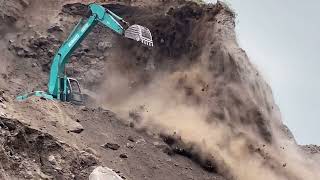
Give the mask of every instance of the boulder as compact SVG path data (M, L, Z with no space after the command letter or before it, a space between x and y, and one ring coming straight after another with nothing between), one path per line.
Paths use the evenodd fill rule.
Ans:
M90 173L89 180L123 180L123 179L111 169L107 167L98 166L100 167L95 168L91 174Z
M67 125L66 123L68 131L74 133L78 134L82 132L84 129L84 128L81 124L74 121L75 122L71 121L69 122L67 122Z

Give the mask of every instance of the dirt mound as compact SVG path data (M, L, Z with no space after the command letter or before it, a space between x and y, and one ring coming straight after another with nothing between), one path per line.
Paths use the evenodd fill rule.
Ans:
M28 127L24 124L21 123L16 120L4 118L0 117L0 153L1 159L0 178L3 179L53 179L87 179L92 170L92 166L96 165L99 162L95 156L85 152L82 152L59 141L50 135Z

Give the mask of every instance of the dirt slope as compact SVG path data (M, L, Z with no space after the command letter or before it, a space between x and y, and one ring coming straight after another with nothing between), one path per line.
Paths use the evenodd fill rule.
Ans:
M1 66L0 70L2 94L1 115L20 129L29 129L37 135L43 133L50 137L48 142L59 145L58 150L53 149L45 150L45 157L57 152L61 156L70 156L62 165L66 171L52 171L52 167L37 161L32 161L33 154L25 159L36 169L41 169L30 174L29 179L36 178L40 175L55 179L72 179L74 175L78 179L86 178L95 165L101 164L112 168L127 179L153 179L157 180L172 179L237 179L241 180L268 179L317 179L319 175L313 156L305 155L296 144L290 132L282 123L279 110L274 102L271 90L249 60L245 52L237 44L235 32L235 14L223 3L219 2L214 5L199 5L195 3L183 1L100 1L103 5L126 19L133 24L137 23L149 27L153 33L155 46L151 49L117 36L102 26L97 26L72 56L67 68L68 75L77 78L87 93L94 97L96 101L91 107L85 107L33 98L23 102L17 102L13 100L17 94L34 90L45 90L51 60L56 50L87 10L87 4L93 1L61 0L8 0L0 5L0 42ZM8 179L7 174L14 178L22 177L30 171L22 167L22 173L6 172L14 163L8 161L1 160L2 177ZM76 159L70 154L83 154L100 159L95 161ZM6 141L1 141L1 147L8 147L20 157L21 151ZM3 139L13 133L5 129ZM24 147L30 151L34 151L34 144ZM36 135L25 134L26 140ZM11 158L6 152L0 155ZM58 144L63 140L63 145Z
M1 141L1 146L5 149L10 149L13 155L7 154L8 150L1 154L6 159L2 159L2 176L5 179L17 178L22 177L28 179L32 179L40 177L44 179L87 179L89 174L95 166L100 165L108 166L124 178L129 179L155 179L159 180L172 179L225 179L213 172L208 172L196 163L189 159L181 156L174 155L173 150L163 142L161 138L154 137L143 132L138 132L128 124L122 121L112 112L99 108L90 108L68 104L49 101L37 98L32 98L24 102L17 102L11 103L3 101L5 109L1 108L1 112L7 117L0 121L1 126L0 130L10 130L10 136L2 132L0 138L15 138L13 144L11 140ZM114 144L120 149L105 148L106 143ZM40 153L40 157L30 154L26 157L25 152L36 152ZM8 171L12 166L19 166L19 171ZM23 138L16 133L14 132L22 132ZM49 137L49 139L41 140L42 136ZM19 123L14 119L19 119L23 124ZM22 148L17 148L15 144L19 144ZM56 160L50 160L52 154ZM10 102L10 96L5 96L9 100ZM39 146L39 143L44 143L44 145ZM16 161L16 157L22 159ZM78 123L80 123L81 129L79 128ZM9 159L12 161L5 161Z
M61 142L60 142L55 138L50 135L28 127L24 124L21 123L16 120L4 118L1 117L0 122L0 140L1 144L0 153L1 158L0 179L77 179L86 179L92 171L92 166L98 164L98 159L93 155L84 151L80 151Z

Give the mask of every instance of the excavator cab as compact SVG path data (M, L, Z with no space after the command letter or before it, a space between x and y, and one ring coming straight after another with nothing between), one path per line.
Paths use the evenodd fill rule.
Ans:
M76 104L81 104L82 102L82 95L80 85L78 81L76 79L67 77L68 76L63 76L65 77L60 78L60 88L59 86L60 91L57 94L57 96L53 96L53 97L62 101L66 101L75 103Z
M80 86L79 82L76 79L72 78L67 78L67 93L66 97L67 101L72 102L75 104L82 104L83 100Z

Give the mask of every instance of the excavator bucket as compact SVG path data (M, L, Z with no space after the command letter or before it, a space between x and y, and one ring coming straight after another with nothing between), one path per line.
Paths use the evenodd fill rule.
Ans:
M148 46L153 46L153 42L151 33L149 29L140 25L135 24L135 25L130 26L129 28L125 30L125 37L132 39L136 41L139 41Z

